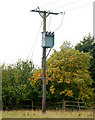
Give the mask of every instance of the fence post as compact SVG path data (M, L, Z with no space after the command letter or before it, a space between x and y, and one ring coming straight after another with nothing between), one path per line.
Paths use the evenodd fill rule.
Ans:
M3 109L3 101L2 103L2 111Z
M32 111L33 109L33 100L32 102Z
M87 108L86 101L85 103L84 101L85 105L85 111Z
M66 102L63 98L62 105L62 109L65 111Z
M78 100L78 107L80 111L80 105Z

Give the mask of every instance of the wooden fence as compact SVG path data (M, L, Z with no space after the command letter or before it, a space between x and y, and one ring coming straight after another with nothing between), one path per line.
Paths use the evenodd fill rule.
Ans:
M86 109L84 110L92 109L93 106L88 106L86 102L74 101L68 101L64 100L61 102L49 102L51 103L47 102L46 104L46 108L49 109L63 109L65 111L67 109L72 109L70 110L78 109L76 110ZM31 101L31 103L27 104L21 104L23 105L16 107L19 109L32 109L33 110L38 109L42 109L42 103L40 102L35 102ZM7 110L9 110L9 108L3 105L3 109L4 108Z
M92 106L88 106L86 102L76 101L68 101L64 100L61 102L52 103L48 104L47 102L47 109L63 109L65 111L67 109L73 109L71 110L75 109L79 110L83 109L88 110L88 109L92 109L93 105ZM41 103L38 103L40 104L36 106L36 104L34 105L32 100L32 109L35 109L33 108L38 109L36 108L41 109Z
M87 102L74 101L65 101L65 100L61 103L64 103L62 105L62 109L65 111L66 108L76 109L80 110L81 109L88 109L89 108L86 103Z

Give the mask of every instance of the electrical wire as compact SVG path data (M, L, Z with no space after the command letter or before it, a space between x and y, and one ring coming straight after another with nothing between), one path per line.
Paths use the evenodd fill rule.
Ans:
M32 51L32 55L30 57L31 62L33 57L35 50L35 48L38 42L38 38L40 33L41 25L42 27L42 21L41 24L37 34L36 40Z
M75 1L67 3L58 7L53 9L54 10L56 10L62 8L66 6L68 6L72 4L74 4L82 0L75 0Z
M49 31L51 31L50 26L52 15L50 15L50 18L48 26Z
M32 52L31 58L30 56L31 59L30 60L32 59L34 50L35 50L36 44L37 43L40 32L40 31L42 24L43 21L42 21L40 26L38 30L35 38L33 42L32 46L28 55L27 58L27 60Z
M55 3L59 2L58 0L53 0L53 1L47 3L40 6L42 8L42 7L46 7L46 6L52 5L52 4L55 4ZM60 0L60 1L62 1Z
M62 19L60 25L59 24L58 28L56 28L53 32L57 31L61 26L62 25L65 13L65 11L63 15L63 12L59 13L62 14ZM52 16L51 14L48 27L51 32L50 25Z
M91 2L77 7L76 7L65 10L65 12L71 11L77 9L87 6L93 3Z
M60 28L62 25L64 18L65 12L60 14L62 14L62 19L60 24L53 32L57 31L59 28L60 30Z
M92 4L92 2L88 3L77 7L69 8L71 9L66 9L65 12L67 12L73 10L78 9L85 6ZM29 57L31 50L32 52L31 59L33 57L33 53L36 46L37 40L36 43L34 39L33 45L29 53L27 59ZM64 12L62 19L62 20L58 28L55 29L54 32L58 30L61 26L63 22L64 16L65 13ZM79 0L75 1L72 2L67 4L68 5L65 4L64 6L71 5L69 4L73 4L79 1ZM38 37L38 34L42 25L42 21L41 24L36 36ZM48 26L50 31L51 31L50 28L51 19L52 15L50 18L49 25L50 26ZM58 9L63 7L63 5L57 8ZM36 40L38 39L36 38L35 38ZM52 2L53 2L53 1L52 0Z
M46 56L46 60L48 56L52 48L50 48L47 55Z
M66 6L77 3L78 2L82 0L78 0L68 3L56 8L57 9L59 9L65 6ZM65 10L65 12L66 12L76 9L83 7L89 4L88 2L87 4L86 4L76 7ZM61 26L63 22L64 16L63 14L62 20L58 28L55 29L54 32L58 30ZM49 24L48 27L51 32L50 26L51 20L51 18L53 16L50 16ZM53 8L53 10L54 10L54 9Z
M70 2L53 9L52 9L52 11L57 10L67 6L69 6L81 1L81 0L75 0L76 1ZM44 7L49 5L52 5L54 2L53 0L52 2L42 5L42 7ZM73 8L72 8L68 10L69 12L70 10L73 9ZM56 2L59 2L58 0L57 1L55 1L55 4ZM74 9L77 9L77 7L74 8ZM85 6L85 5L82 5L82 6ZM92 2L93 2L94 0ZM78 8L79 8L80 6ZM88 4L88 3L87 4ZM64 10L65 11L65 10ZM67 11L67 10L66 11Z

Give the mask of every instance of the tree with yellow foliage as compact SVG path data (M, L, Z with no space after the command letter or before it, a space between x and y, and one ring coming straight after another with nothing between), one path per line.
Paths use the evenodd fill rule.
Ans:
M92 58L89 53L80 52L77 50L70 48L67 50L62 46L61 46L59 51L54 50L53 54L50 57L47 61L47 70L46 75L47 73L46 85L46 89L47 97L49 97L52 95L53 95L57 98L66 99L80 100L85 101L92 101L93 95L93 90L90 86L92 85L92 80L90 76L90 74L88 70L90 66L90 64L89 63L91 58ZM29 79L31 85L34 86L34 89L38 90L39 93L42 94L42 69L37 69L37 70L33 72L33 77L32 75Z

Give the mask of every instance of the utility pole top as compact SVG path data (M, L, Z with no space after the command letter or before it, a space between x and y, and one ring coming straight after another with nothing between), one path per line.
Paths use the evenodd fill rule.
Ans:
M30 12L34 12L43 13L51 14L58 15L60 13L54 13L49 11L45 11L35 10L30 10Z

